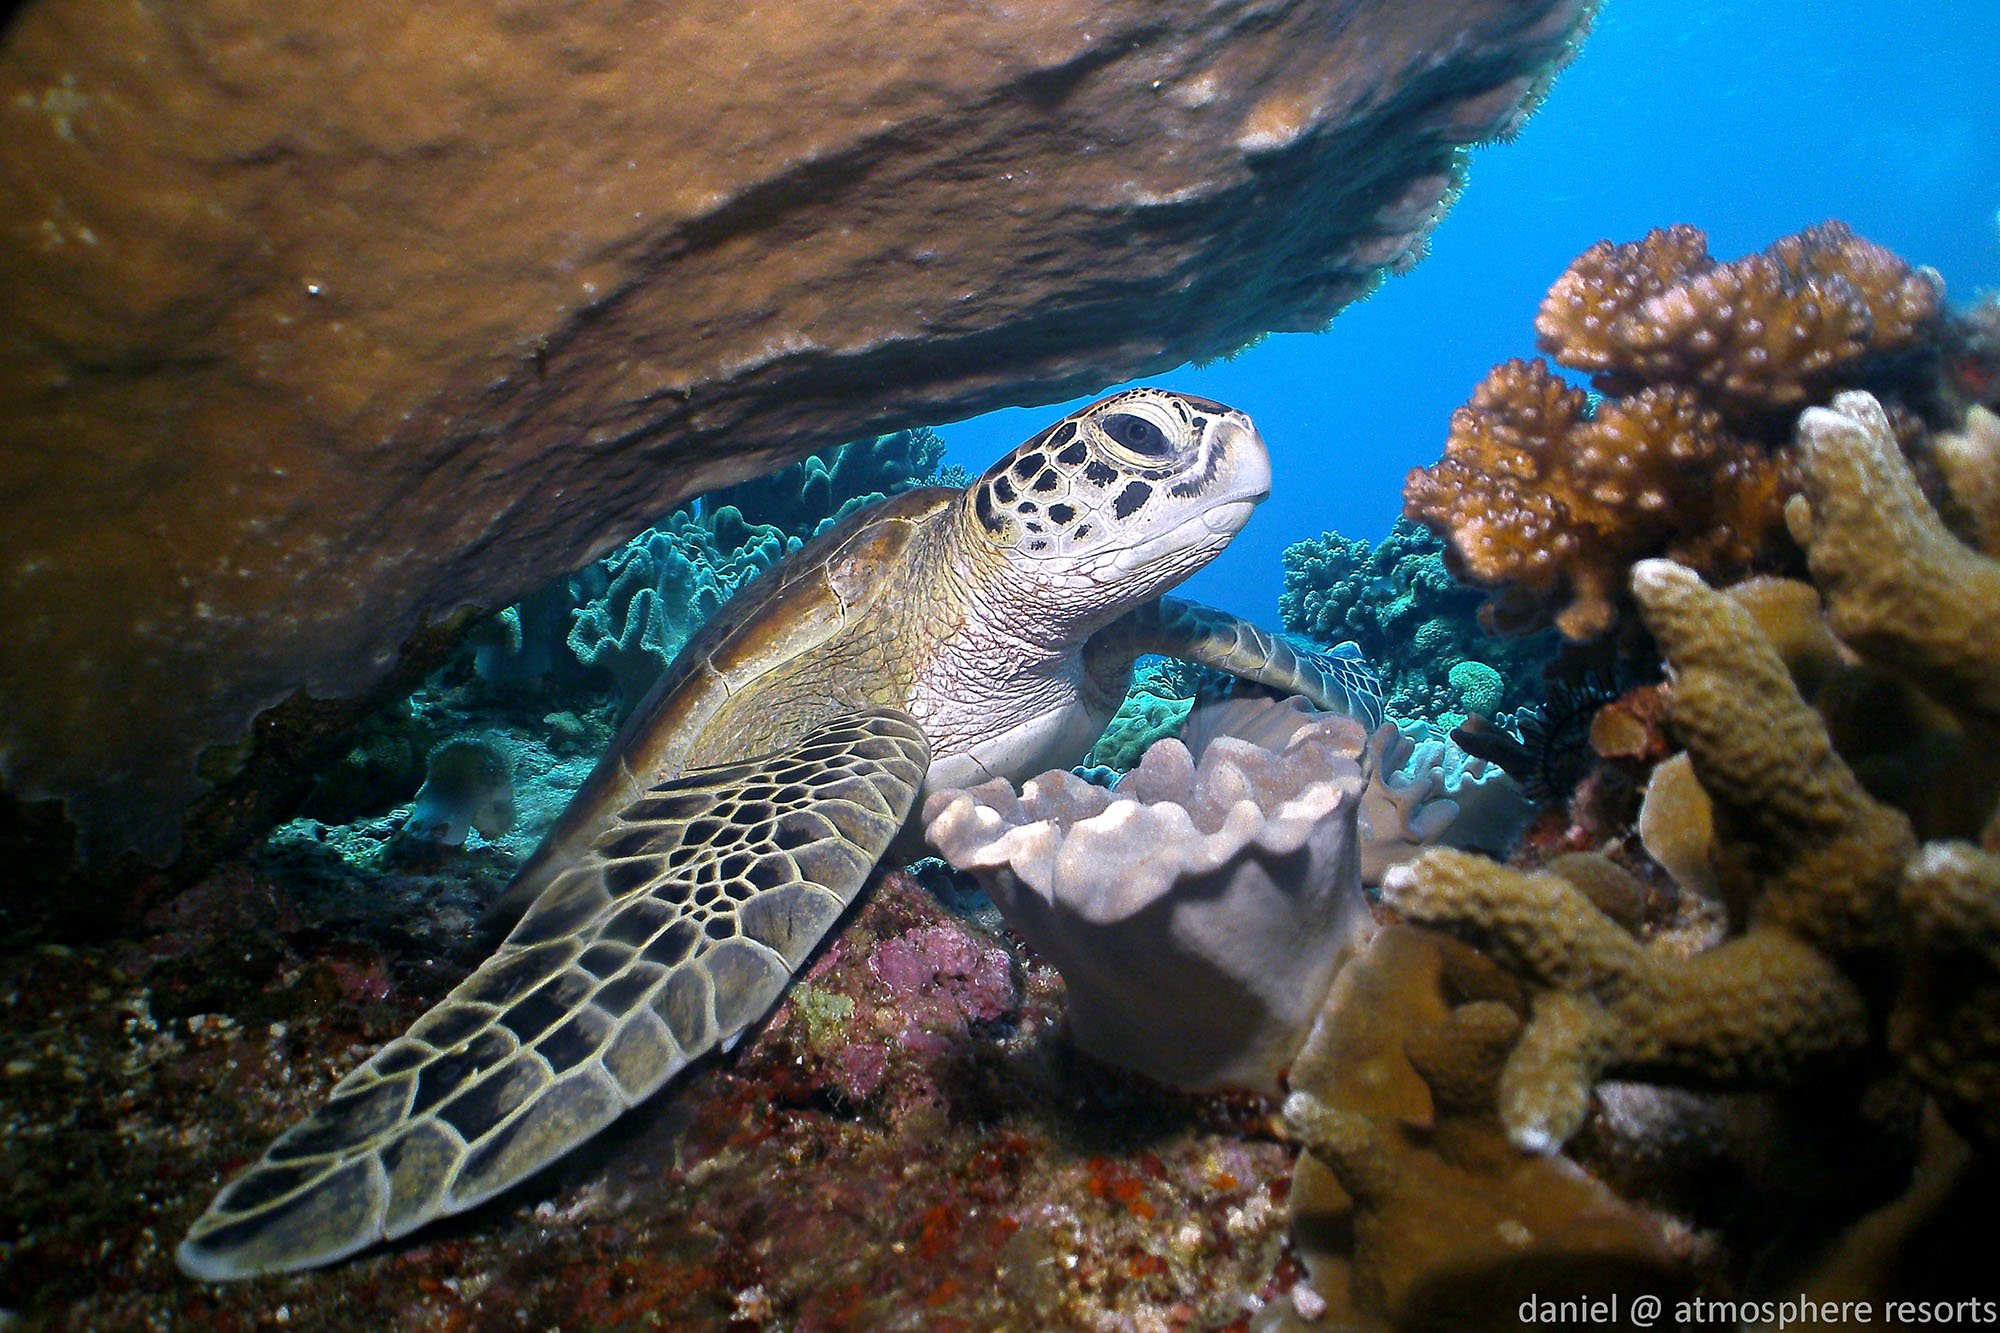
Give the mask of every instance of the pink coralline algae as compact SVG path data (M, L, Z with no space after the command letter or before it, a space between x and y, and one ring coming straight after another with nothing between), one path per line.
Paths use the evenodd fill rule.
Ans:
M769 1025L796 1056L786 1084L800 1101L823 1096L849 1106L886 1098L881 1113L896 1123L943 1102L939 1090L950 1068L984 1040L988 1028L1015 1020L1024 1002L1009 953L996 939L944 913L926 894L891 880L878 896L871 929L851 930L837 940L806 973Z
M884 943L870 961L870 971L890 989L892 1002L909 1018L906 1033L964 1031L969 1023L995 1021L1010 1012L1019 1001L1007 953L995 945L979 943L955 923L920 928Z

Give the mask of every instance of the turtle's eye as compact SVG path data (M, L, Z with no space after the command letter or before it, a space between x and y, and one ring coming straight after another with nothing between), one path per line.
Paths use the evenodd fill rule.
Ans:
M1147 460L1164 460L1173 453L1173 446L1165 431L1156 423L1142 416L1127 412L1114 412L1101 419L1099 426L1111 441L1131 453Z

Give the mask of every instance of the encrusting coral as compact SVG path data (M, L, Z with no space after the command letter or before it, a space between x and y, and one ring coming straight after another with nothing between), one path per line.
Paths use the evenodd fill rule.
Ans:
M1637 243L1593 245L1552 286L1537 322L1542 344L1560 364L1587 372L1608 396L1596 404L1539 360L1498 365L1453 418L1443 460L1405 480L1405 512L1447 538L1452 571L1494 590L1481 615L1492 628L1512 632L1552 623L1573 641L1603 635L1617 623L1627 571L1639 559L1662 556L1724 581L1778 563L1784 552L1783 505L1795 487L1784 412L1842 385L1876 382L1897 355L1930 349L1940 322L1942 283L1833 222L1781 239L1763 252L1725 265L1711 260L1701 231L1686 225L1655 231Z
M1987 846L1944 840L1920 845L1906 815L1868 795L1745 604L1709 588L1688 568L1651 560L1634 569L1633 593L1672 670L1671 721L1713 811L1712 871L1732 910L1734 932L1719 945L1690 954L1640 942L1557 873L1525 874L1457 853L1432 851L1390 877L1385 894L1406 918L1465 929L1535 990L1531 1015L1499 1081L1500 1112L1516 1144L1546 1151L1559 1145L1582 1124L1597 1079L1611 1072L1702 1084L1796 1085L1822 1074L1900 1067L1974 1141L1992 1143L2000 1075L2000 881L1991 786L1974 790ZM1799 461L1805 495L1789 516L1843 645L1951 707L1973 729L2000 721L2000 562L1960 544L1925 500L1880 403L1853 392L1799 420ZM1889 1050L1880 1037L1892 1007ZM1960 780L1983 782L1976 764Z
M1009 922L1057 967L1067 984L1071 1029L1080 1048L1179 1087L1275 1089L1277 1074L1296 1051L1341 960L1373 927L1361 884L1356 818L1363 790L1360 726L1347 718L1327 716L1303 726L1279 751L1225 736L1205 745L1199 766L1178 740L1156 743L1113 793L1060 770L1030 778L1018 795L1006 780L930 795L923 809L927 835L952 864L977 876Z

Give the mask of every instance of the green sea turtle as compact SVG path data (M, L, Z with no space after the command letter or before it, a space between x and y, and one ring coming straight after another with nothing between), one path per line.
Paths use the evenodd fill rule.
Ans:
M1075 764L1118 708L1140 653L1179 656L1366 715L1366 673L1336 659L1303 660L1278 638L1224 613L1160 596L1223 549L1270 489L1268 451L1246 415L1216 403L1153 388L1113 395L1050 426L961 490L928 487L891 498L834 526L744 591L689 643L625 726L504 898L526 912L494 955L402 1036L384 1046L212 1202L176 1253L185 1272L217 1280L321 1265L483 1201L579 1145L702 1055L729 1047L770 1010L904 828L921 791Z

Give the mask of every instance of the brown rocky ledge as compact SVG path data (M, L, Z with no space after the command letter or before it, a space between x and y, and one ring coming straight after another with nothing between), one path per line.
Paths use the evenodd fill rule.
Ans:
M969 6L841 1L419 5L39 0L12 15L0 52L0 772L18 802L64 801L85 854L173 855L190 805L258 765L245 739L265 709L362 695L394 669L404 646L464 608L496 608L629 535L681 499L849 437L1069 394L1234 349L1265 331L1315 328L1415 251L1454 190L1462 147L1508 129L1582 28L1585 0L1049 0Z

